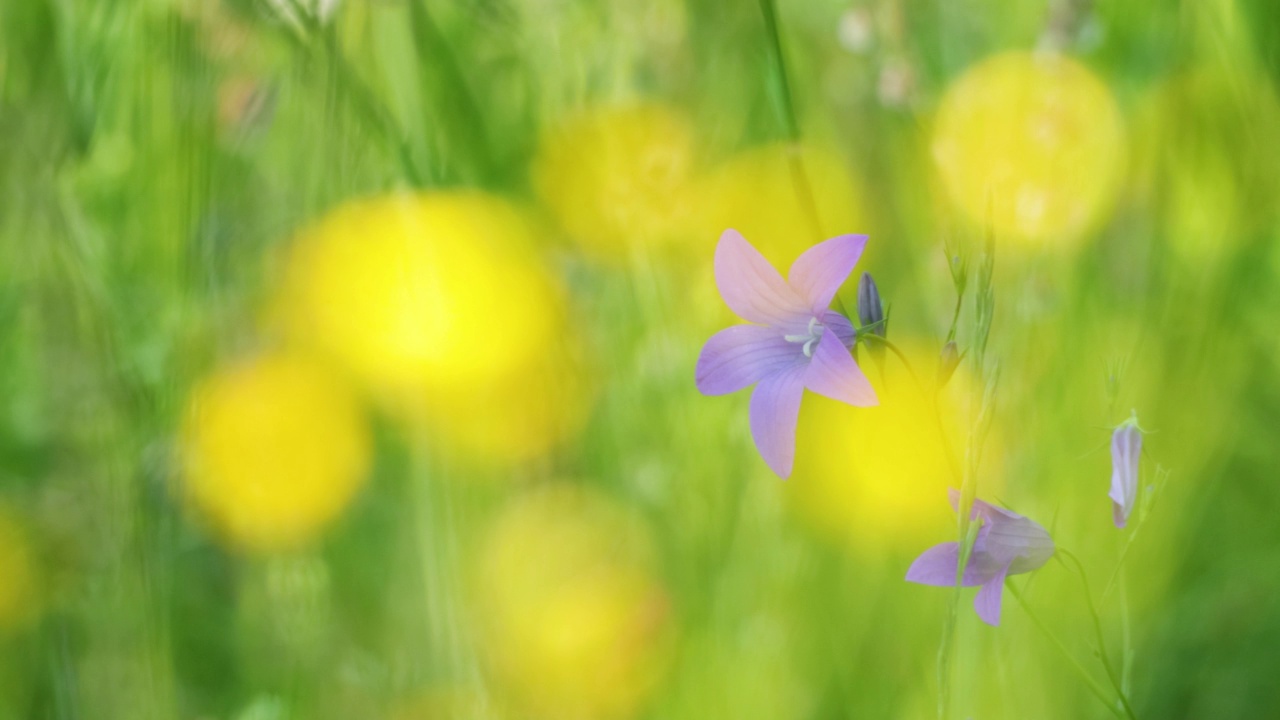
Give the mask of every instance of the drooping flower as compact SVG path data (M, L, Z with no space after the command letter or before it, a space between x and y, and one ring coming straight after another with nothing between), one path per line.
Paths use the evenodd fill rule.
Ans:
M1142 432L1138 425L1136 413L1114 430L1111 443L1113 469L1109 496L1113 502L1113 519L1117 528L1124 528L1136 502L1139 480L1139 464L1142 446Z
M784 479L791 474L795 453L795 430L804 389L857 406L877 405L875 392L849 351L856 337L850 320L828 307L858 260L868 239L862 235L841 235L809 248L791 266L786 281L740 233L730 228L720 236L714 262L717 287L729 308L750 324L735 325L717 333L704 345L696 366L696 386L705 395L723 395L755 385L750 404L750 425L756 446L771 469Z
M1003 586L1006 576L1030 572L1043 566L1055 553L1054 543L1043 527L1031 520L1009 510L975 499L970 518L982 522L964 572L962 583L965 587L981 586L974 603L978 617L991 626L999 626ZM906 581L937 586L955 586L959 560L959 542L949 542L934 546L920 555L908 570ZM948 492L952 506L958 510L959 492L953 489Z

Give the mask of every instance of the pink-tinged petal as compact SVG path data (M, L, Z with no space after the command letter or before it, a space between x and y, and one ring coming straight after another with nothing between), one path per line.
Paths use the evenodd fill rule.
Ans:
M975 609L980 619L989 625L998 627L1000 623L1003 587L1008 571L1007 567L1000 569L991 579L984 583L975 597L974 604Z
M723 395L741 390L786 367L804 359L801 345L785 340L780 331L771 327L756 325L740 325L727 328L712 336L704 346L697 362L695 374L697 387L704 395Z
M784 327L804 326L811 315L805 302L782 278L774 267L747 241L737 231L730 229L722 234L715 252L714 267L717 286L725 302L737 315L751 322Z
M752 395L750 405L750 424L755 444L766 463L779 477L786 479L791 473L794 461L796 439L795 435L801 400L803 396L803 363L768 376L759 382Z
M1113 471L1109 496L1113 503L1113 520L1116 528L1124 528L1135 504L1139 481L1139 466L1142 443L1142 434L1136 423L1128 422L1115 429L1112 438L1112 453Z
M954 586L956 581L959 545L956 541L937 545L926 550L914 561L908 570L905 579L909 582L935 586Z
M795 260L788 273L788 282L804 299L815 313L827 309L840 287L848 277L862 254L868 239L866 235L842 235L827 240L808 249Z
M917 558L909 569L905 579L910 582L928 585L950 587L955 586L959 547L957 541L940 544L928 549ZM967 587L980 585L990 580L1000 567L991 563L989 557L976 549L971 552L970 559L965 571L962 584Z
M876 394L869 381L852 357L850 352L830 328L826 328L812 353L812 357L804 375L805 387L821 395L859 407L878 405Z

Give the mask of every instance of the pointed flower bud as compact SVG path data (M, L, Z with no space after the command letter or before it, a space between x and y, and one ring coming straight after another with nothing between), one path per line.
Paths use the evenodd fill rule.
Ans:
M1136 413L1114 430L1111 444L1113 468L1111 487L1109 495L1113 502L1113 519L1117 528L1124 528L1136 502L1139 480L1139 464L1142 446L1142 432L1138 425Z
M871 326L870 332L881 337L886 337L886 331L882 301L876 284L870 273L864 272L861 277L858 288L858 313L860 324L864 327Z
M940 354L939 361L937 379L937 387L940 389L946 386L960 362L960 357L956 343L953 341L948 341L943 347Z

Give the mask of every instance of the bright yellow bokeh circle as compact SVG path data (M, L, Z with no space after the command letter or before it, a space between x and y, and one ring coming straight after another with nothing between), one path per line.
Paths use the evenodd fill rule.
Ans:
M786 489L793 509L821 534L855 552L864 554L913 548L956 522L947 500L947 488L961 484L949 463L943 432L960 472L979 393L963 362L937 397L935 410L933 389L938 355L924 344L899 341L922 382L919 387L898 359L889 353L882 364L872 359L864 346L859 349L859 362L877 392L879 406L858 408L810 393L804 399L798 431L797 456L794 474ZM983 493L997 493L1001 484L999 434L994 428L986 439L980 487Z
M265 552L292 549L312 541L341 514L367 479L371 457L371 443L367 422L356 396L334 375L310 360L288 355L270 355L222 369L201 381L191 394L183 434L184 495L191 507L228 543L244 550Z
M692 122L678 109L651 103L594 108L570 117L542 134L532 170L532 183L538 196L581 250L595 259L620 263L636 252L674 244L688 236L688 219L694 205L690 187L698 163Z
M285 289L279 315L291 340L336 361L394 413L428 434L428 442L443 454L468 463L501 464L522 461L543 454L581 428L593 397L593 386L585 370L580 341L568 319L564 289L535 254L539 228L519 207L497 197L477 192L430 192L397 194L344 204L298 235L287 261Z
M328 214L297 237L286 270L285 320L293 336L325 351L377 392L391 398L407 393L443 394L480 383L508 380L534 361L560 329L563 302L559 287L531 254L535 231L526 217L507 201L477 192L401 193L351 202Z
M950 85L940 103L932 135L932 155L948 197L969 221L984 230L989 222L998 237L1019 241L1029 247L1055 247L1072 244L1097 225L1112 208L1125 164L1126 147L1122 116L1110 90L1092 71L1071 58L1054 53L1010 52L993 56L973 66Z
M663 671L668 657L670 611L667 593L653 571L653 551L648 535L634 516L598 495L568 485L533 490L506 509L491 527L476 557L473 607L484 651L510 702L536 718L620 718L633 716Z

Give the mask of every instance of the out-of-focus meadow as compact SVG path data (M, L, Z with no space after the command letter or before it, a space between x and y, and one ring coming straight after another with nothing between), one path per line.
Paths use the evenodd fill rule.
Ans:
M1280 100L1280 11L1272 0L1104 1L779 0L776 14L789 87L782 88L763 11L769 2L532 0L0 0L0 718L743 720L936 717L938 651L952 593L902 581L921 550L957 536L945 489L954 484L932 414L895 358L858 351L882 405L857 409L809 394L802 407L795 475L780 482L752 446L745 394L701 397L693 367L705 338L736 320L717 294L710 260L722 229L736 228L782 270L804 249L836 233L869 233L868 250L840 297L852 312L858 273L871 271L890 310L888 334L929 382L957 305L950 257L978 258L988 233L995 242L994 316L984 367L967 355L937 403L945 431L963 456L984 392L995 400L976 478L979 495L1035 518L1087 566L1108 644L1139 718L1261 718L1280 704ZM948 718L1108 718L1110 713L1011 597L999 629L979 624L964 593L955 629ZM1096 677L1092 623L1075 577L1055 561L1022 582L1028 604ZM1134 411L1148 431L1142 477L1148 506L1125 533L1111 524L1109 431ZM959 313L958 350L973 350L973 283Z

